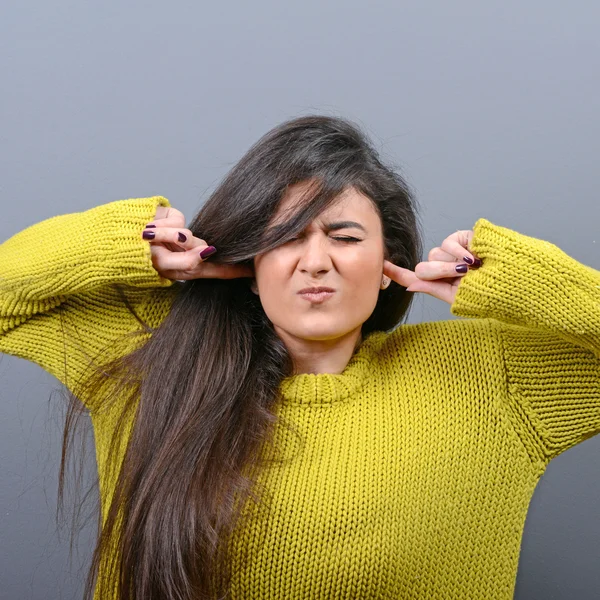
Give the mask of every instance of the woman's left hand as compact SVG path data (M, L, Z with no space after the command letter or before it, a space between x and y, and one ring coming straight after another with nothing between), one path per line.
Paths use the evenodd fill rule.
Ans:
M383 273L400 285L406 287L409 292L421 292L431 295L452 305L460 282L462 278L469 268L479 268L483 262L468 249L473 236L473 230L460 230L445 238L440 247L435 247L429 252L428 261L418 263L413 271L398 266L384 259ZM464 272L456 271L456 267L461 265ZM469 260L473 260L473 264L468 264Z

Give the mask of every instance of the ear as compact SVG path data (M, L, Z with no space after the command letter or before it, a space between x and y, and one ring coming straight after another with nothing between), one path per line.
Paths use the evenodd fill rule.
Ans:
M386 289L389 285L391 281L391 279L387 276L384 275L382 278L382 282L380 288L381 290Z

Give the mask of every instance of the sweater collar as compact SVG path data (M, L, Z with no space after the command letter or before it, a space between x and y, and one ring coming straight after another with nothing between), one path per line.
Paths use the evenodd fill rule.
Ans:
M360 390L372 369L373 359L387 336L385 332L375 331L367 335L359 347L352 356L343 372L339 374L325 373L316 374L308 373L293 375L283 379L280 385L280 391L284 403L303 404L326 404L344 400Z

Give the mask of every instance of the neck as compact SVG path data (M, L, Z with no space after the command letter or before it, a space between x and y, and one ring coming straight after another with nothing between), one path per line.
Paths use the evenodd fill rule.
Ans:
M275 327L277 333L284 342L293 359L294 367L294 375L301 374L319 374L324 373L339 374L343 372L355 351L360 345L362 341L361 326L354 330L338 338L327 340L309 340L297 337Z

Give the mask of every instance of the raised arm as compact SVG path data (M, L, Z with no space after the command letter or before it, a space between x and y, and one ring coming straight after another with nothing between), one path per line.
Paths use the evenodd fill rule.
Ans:
M175 282L161 276L152 265L150 247L141 235L145 225L153 219L158 206L171 206L167 198L156 197L120 200L101 205L83 212L56 216L35 224L19 232L0 245L0 352L21 357L36 363L67 385L86 368L90 360L106 350L120 336L141 326L128 309L117 289L116 284L127 290L127 298L136 309L155 326L163 319L169 306L169 288Z
M528 236L494 224L484 218L475 223L471 251L483 260L482 267L468 272L460 282L451 310L452 314L462 317L491 319L503 357L509 394L511 419L534 464L542 472L551 459L578 443L600 432L600 271L577 261L550 242Z

